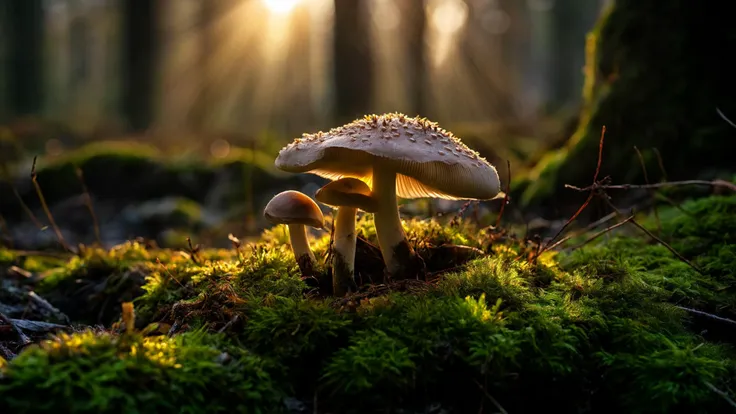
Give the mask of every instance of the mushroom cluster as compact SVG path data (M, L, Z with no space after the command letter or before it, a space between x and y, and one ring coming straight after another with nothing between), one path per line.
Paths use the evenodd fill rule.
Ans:
M379 247L389 276L398 279L417 277L424 272L424 263L407 241L398 210L398 197L409 199L429 197L456 200L485 200L503 197L497 170L476 152L469 148L457 137L425 118L411 117L398 113L370 115L329 131L306 134L281 149L275 161L276 167L286 172L315 174L333 181L318 191L317 200L338 208L335 224L335 249L339 254L334 256L333 273L336 294L355 289L352 277L355 248L355 220L356 208L373 214Z

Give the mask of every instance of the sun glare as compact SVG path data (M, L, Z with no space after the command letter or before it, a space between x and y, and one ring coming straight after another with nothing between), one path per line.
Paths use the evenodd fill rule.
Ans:
M271 12L277 14L284 14L288 13L293 10L296 5L303 0L262 0L265 7Z

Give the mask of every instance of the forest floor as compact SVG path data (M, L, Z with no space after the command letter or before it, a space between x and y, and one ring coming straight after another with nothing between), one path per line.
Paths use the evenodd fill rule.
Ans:
M319 260L317 279L303 277L295 261L284 225L266 229L254 243L232 237L227 247L204 247L190 241L179 248L160 248L155 241L137 237L109 248L58 240L68 251L0 247L0 412L17 413L183 412L326 413L394 412L399 413L536 412L554 407L565 412L706 413L735 411L736 272L736 196L733 182L694 182L708 191L684 191L685 184L656 184L653 195L639 188L653 204L636 212L623 211L607 192L625 190L596 175L590 188L576 190L590 195L578 212L541 238L510 214L514 201L489 225L471 214L468 204L454 215L404 221L410 243L423 258L429 271L426 280L386 281L371 215L359 215L356 263L360 291L338 299L320 290L318 280L330 279L331 236L328 232L312 233L311 246ZM132 180L136 185L153 186L153 178L184 190L212 179L210 172L157 169L153 175ZM60 200L68 196L59 192L75 175L68 165L60 164L34 176ZM594 201L611 213L590 224L581 219ZM107 178L84 173L95 193L105 190ZM136 165L150 166L149 158L135 154L123 159ZM88 162L109 165L110 158L84 158ZM63 215L46 231L52 238ZM131 174L132 169L120 168L107 174Z
M444 226L435 220L410 220L405 223L411 241L431 271L427 280L374 283L384 272L370 218L364 215L358 222L360 236L356 267L363 282L360 292L344 298L327 297L300 275L282 226L267 230L258 243L241 245L235 238L231 249L162 250L139 239L108 249L88 247L69 255L0 249L0 412L37 412L341 412L531 412L554 406L566 412L726 412L733 409L735 304L734 273L736 266L736 195L713 195L658 209L658 214L624 215L573 236L554 248L494 227L478 228L470 220L459 218ZM317 256L329 263L330 234L311 240Z

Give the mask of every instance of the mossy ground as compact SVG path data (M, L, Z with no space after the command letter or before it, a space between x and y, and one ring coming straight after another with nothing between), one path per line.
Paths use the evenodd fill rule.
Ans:
M662 238L701 270L702 274L636 230L613 232L572 251L550 251L531 262L525 259L535 246L491 229L478 229L462 219L455 225L413 220L406 223L411 242L427 258L439 251L445 260L430 261L430 280L367 285L347 299L325 296L300 275L282 226L265 231L260 242L222 250L200 250L193 255L130 242L109 251L92 248L66 262L37 262L0 249L0 263L30 267L42 277L35 288L79 322L106 326L60 336L25 348L13 361L2 361L0 380L0 412L258 412L435 412L499 412L535 412L553 407L566 412L728 412L736 369L732 325L687 309L735 319L736 196L712 196L660 211ZM358 270L366 277L379 274L372 221L364 216L358 223L361 236ZM133 300L136 310L136 333L124 333L119 318L121 301ZM324 234L311 241L318 257L328 258L329 234ZM654 232L657 226L651 215L639 219Z

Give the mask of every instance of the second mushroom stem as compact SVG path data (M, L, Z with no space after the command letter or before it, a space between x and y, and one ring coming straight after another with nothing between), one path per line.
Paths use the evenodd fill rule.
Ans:
M405 270L413 272L418 271L417 267L424 265L417 264L418 257L407 241L398 210L398 203L396 191L396 172L388 168L378 165L373 168L373 176L372 193L377 203L377 210L374 214L374 222L379 246L389 274L396 278L404 278L414 276L400 274Z
M290 241L294 254L296 260L301 270L304 275L311 276L316 259L312 251L307 238L307 230L305 225L297 224L289 224L288 227Z
M354 279L356 244L356 219L357 209L352 207L340 206L337 210L334 227L335 227L333 258L333 293L337 296L342 296L349 292L353 292L357 291L357 286Z

